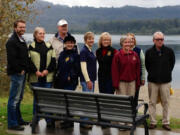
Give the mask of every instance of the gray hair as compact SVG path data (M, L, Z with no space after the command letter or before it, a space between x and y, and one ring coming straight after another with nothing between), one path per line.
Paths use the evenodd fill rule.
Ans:
M153 38L154 40L157 35L162 35L164 38L164 34L160 31L158 31L153 34Z
M42 27L36 27L33 34L34 39L36 39L36 36L39 31L42 30L45 32L45 29Z
M123 46L124 41L127 39L131 40L131 38L130 37L126 35L122 35L122 37L120 39L120 45Z

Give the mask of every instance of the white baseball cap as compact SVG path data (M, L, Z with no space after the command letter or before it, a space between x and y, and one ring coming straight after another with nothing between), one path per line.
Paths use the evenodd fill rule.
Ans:
M58 21L57 26L62 26L66 24L68 24L68 22L64 19L62 19Z

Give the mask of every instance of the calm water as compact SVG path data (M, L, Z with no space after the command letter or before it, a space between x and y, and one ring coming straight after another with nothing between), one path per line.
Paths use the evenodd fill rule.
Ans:
M173 76L172 87L176 89L179 88L180 90L180 36L178 35L174 35L172 36L165 36L165 44L173 49L175 53L176 59L176 63L173 72ZM144 52L153 45L152 38L152 36L142 35L137 35L136 38L138 46L144 50ZM121 35L112 35L112 43L114 48L119 49L120 47L119 42ZM79 47L79 49L81 49L83 45L83 35L81 34L73 34L73 37L74 35L76 39ZM33 38L32 34L25 34L24 36L27 41L30 42L34 39ZM94 52L97 48L97 45L99 37L99 35L96 35L95 38L95 47L94 45L93 50ZM54 36L52 35L54 34L46 34L46 36L45 40L47 41Z

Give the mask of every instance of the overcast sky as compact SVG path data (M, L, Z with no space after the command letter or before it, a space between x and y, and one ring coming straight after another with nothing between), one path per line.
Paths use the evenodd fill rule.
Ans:
M161 7L170 5L172 6L176 5L180 5L180 0L45 0L43 1L48 1L54 3L54 4L58 4L67 5L71 7L72 6L85 6L102 7L121 7L127 5L137 6L142 7Z

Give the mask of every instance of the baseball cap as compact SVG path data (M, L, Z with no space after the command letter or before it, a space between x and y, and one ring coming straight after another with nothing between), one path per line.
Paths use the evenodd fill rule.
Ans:
M68 24L68 22L64 19L62 19L58 21L57 26L62 26L66 24Z

